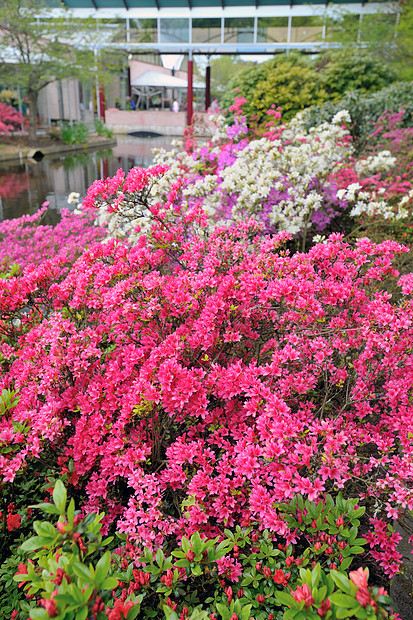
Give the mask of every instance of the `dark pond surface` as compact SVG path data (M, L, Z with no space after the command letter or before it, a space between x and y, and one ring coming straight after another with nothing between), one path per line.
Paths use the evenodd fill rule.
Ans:
M35 213L45 200L50 203L45 222L52 224L59 220L61 209L70 207L67 202L68 195L72 192L78 192L82 198L93 181L101 177L113 176L118 169L122 167L125 171L135 166L148 167L152 164L152 149L157 147L169 150L173 137L165 136L149 138L126 136L117 136L118 144L110 150L90 151L59 157L45 157L39 164L32 160L16 165L6 164L0 165L0 220L17 218L26 213Z

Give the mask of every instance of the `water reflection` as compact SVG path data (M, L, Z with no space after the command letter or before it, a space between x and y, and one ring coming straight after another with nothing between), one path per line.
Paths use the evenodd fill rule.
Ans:
M118 136L118 145L110 150L91 151L55 158L46 157L39 163L30 160L20 164L12 165L3 164L0 168L0 220L17 218L26 213L35 213L45 200L50 203L46 218L46 223L53 224L59 220L61 208L68 208L67 197L74 190L83 197L91 183L98 178L114 175L119 168L127 170L135 166L146 167L152 165L152 148L170 148L172 138L167 136L143 139L127 136Z

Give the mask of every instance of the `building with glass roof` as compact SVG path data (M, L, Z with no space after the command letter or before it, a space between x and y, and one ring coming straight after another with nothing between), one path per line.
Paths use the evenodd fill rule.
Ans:
M328 47L338 43L327 36L327 18L333 16L340 17L348 22L352 22L355 40L363 40L363 26L380 13L386 13L390 23L394 23L398 14L398 4L390 1L369 2L350 0L340 0L333 3L312 0L203 0L63 0L64 4L77 16L91 16L97 19L97 23L102 32L102 46L113 46L137 51L150 49L161 53L230 54L270 54L276 51L295 49L305 51Z
M105 49L121 49L130 57L162 57L164 67L168 67L173 75L180 68L181 59L185 57L184 65L188 76L188 121L192 115L191 104L193 95L192 60L195 55L211 56L228 54L233 55L268 55L295 50L310 54L341 45L342 30L345 26L347 43L349 31L354 43L362 43L364 34L375 19L388 20L390 28L397 23L400 10L398 3L389 0L375 1L337 0L333 3L327 0L247 0L62 0L63 4L77 17L94 17L99 35L93 45L97 53ZM205 109L209 106L210 72L207 66L205 89ZM59 8L51 8L51 15L57 15L63 11Z

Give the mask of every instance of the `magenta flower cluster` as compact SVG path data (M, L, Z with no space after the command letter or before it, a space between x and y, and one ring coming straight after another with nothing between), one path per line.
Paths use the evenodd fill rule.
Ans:
M114 240L95 245L70 265L60 256L27 267L22 276L0 280L1 390L14 390L20 399L0 420L0 471L4 482L11 482L52 446L63 475L84 495L84 512L106 511L106 530L114 523L136 546L158 547L171 536L179 538L198 530L207 536L217 536L228 526L256 524L277 533L284 541L294 542L296 534L278 514L277 505L299 493L313 500L336 488L358 495L361 506L374 499L390 517L413 506L410 420L412 416L413 274L399 278L401 302L395 304L381 286L385 279L399 277L391 262L407 249L390 240L377 245L364 238L351 247L337 234L305 253L291 255L283 249L288 233L265 237L256 221L206 230L202 210L189 220L182 216L178 189L164 208L159 203L151 229L133 246ZM395 536L389 538L379 560L390 576L399 569ZM374 552L386 533L375 520L368 540ZM222 558L222 570L236 578L241 568L234 558ZM162 225L165 210L173 208L177 226Z

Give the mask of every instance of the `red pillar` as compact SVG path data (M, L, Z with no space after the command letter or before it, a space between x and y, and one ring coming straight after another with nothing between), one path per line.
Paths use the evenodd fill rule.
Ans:
M106 108L105 97L103 86L99 85L99 115L103 122L105 122L105 112Z
M205 83L205 110L208 110L211 104L210 84L211 76L211 69L209 63L206 68Z
M131 97L132 95L131 78L131 73L130 68L128 65L127 71L128 89L128 96Z
M193 111L193 65L192 54L190 54L188 61L188 75L187 98L187 126L191 125L192 121Z

